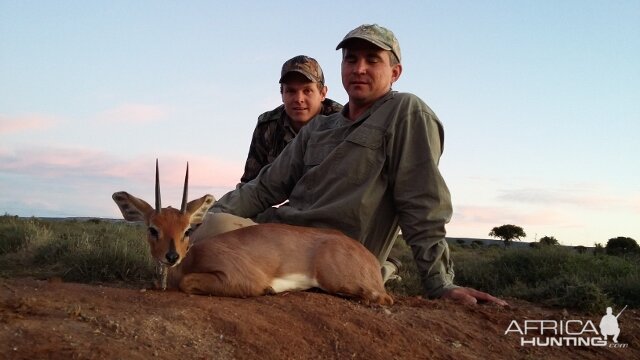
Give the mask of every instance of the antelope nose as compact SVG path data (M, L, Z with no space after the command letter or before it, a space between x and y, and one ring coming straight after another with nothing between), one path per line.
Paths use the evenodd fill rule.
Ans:
M179 257L178 253L174 251L171 251L167 253L165 257L166 257L167 262L172 265L176 263Z

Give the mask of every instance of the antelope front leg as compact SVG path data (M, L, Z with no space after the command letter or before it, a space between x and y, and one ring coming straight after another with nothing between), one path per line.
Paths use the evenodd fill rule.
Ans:
M159 262L158 262L155 269L156 273L156 279L154 280L154 284L156 288L158 288L162 290L167 290L168 268L167 266Z
M255 278L251 281L230 281L228 276L221 272L213 273L193 273L185 275L180 282L179 286L182 291L189 294L237 297L243 298L248 297L260 296L274 292L265 281L255 281Z

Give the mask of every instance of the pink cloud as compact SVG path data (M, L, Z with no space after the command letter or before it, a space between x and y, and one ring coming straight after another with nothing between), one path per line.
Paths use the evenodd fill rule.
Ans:
M0 134L5 134L26 131L39 131L47 129L53 126L57 122L55 118L51 116L35 114L28 114L30 115L13 116L13 117L2 115L0 115Z
M212 186L235 187L242 173L244 163L226 161L209 156L174 153L170 155L158 155L161 183L173 186L182 186L184 178L187 162L189 163L190 179L190 187L208 187ZM136 162L137 169L141 167L146 171L145 178L153 180L155 175L155 158L146 158L142 159L138 158Z
M144 123L152 122L160 120L166 116L169 112L166 107L157 105L137 104L130 103L128 104L124 104L103 112L97 115L98 121L111 122Z
M493 227L505 224L514 224L523 227L528 234L527 228L541 228L566 229L583 227L585 224L576 218L572 212L558 210L549 208L523 209L508 207L474 206L455 206L453 218L447 229L454 236L463 236L459 234L466 234L466 236L488 237L487 235ZM535 234L529 234L531 238Z
M527 188L508 190L502 191L502 195L498 196L498 200L503 200L520 203L535 205L556 206L569 205L582 208L607 209L613 207L632 207L633 205L630 198L626 195L613 194L611 191L596 184L575 184L561 188L552 189L546 188Z
M28 148L0 154L0 170L30 175L37 175L47 177L54 177L67 176L82 173L101 173L104 165L104 154L95 150L76 148Z
M0 173L7 175L5 179L20 179L20 182L6 181L0 184L0 204L10 211L41 216L45 214L56 216L103 216L120 217L111 199L111 193L118 191L127 191L148 201L153 201L155 169L155 155L136 154L125 159L105 152L86 148L29 148L0 152ZM170 155L158 154L163 205L178 205L181 198L186 162L189 161L190 170L189 199L194 199L205 194L211 194L218 198L234 188L241 174L243 164L200 155L174 153ZM30 201L28 195L33 195ZM21 208L25 210L11 210Z
M9 172L48 178L63 178L67 179L72 176L91 178L101 177L115 179L127 179L139 183L149 183L153 186L155 171L155 156L137 155L127 159L123 159L102 151L85 148L28 148L15 151L8 151L0 152L0 171ZM170 186L182 185L184 178L184 171L188 160L190 165L190 184L194 187L234 187L238 181L241 174L243 164L226 161L207 156L189 154L179 155L159 155L161 182Z
M230 190L234 189L242 174L244 163L224 160L215 157L175 152L171 154L158 154L160 180L163 206L177 206L182 196L182 191L187 161L189 165L189 200L211 193L217 200ZM112 168L119 174L126 173L128 169L135 171L135 175L120 179L122 189L148 201L152 201L155 178L155 158L138 156L134 159L130 159L120 164L122 168Z

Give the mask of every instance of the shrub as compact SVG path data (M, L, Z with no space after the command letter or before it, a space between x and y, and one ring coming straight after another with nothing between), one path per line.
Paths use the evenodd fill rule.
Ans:
M483 241L477 240L473 240L471 243L471 247L475 249L483 247L484 244Z
M606 253L603 245L600 243L595 243L594 246L594 250L593 252L594 256L598 256Z
M52 231L43 223L35 219L21 219L16 217L4 215L0 219L0 255L36 247L42 244L46 244L52 239L53 235Z
M608 240L605 248L607 254L612 255L623 255L632 254L640 252L640 247L634 239L626 237L617 237Z
M539 241L540 244L544 246L552 246L559 245L559 242L555 237L551 236L543 236Z
M60 234L58 241L40 249L34 257L34 262L38 264L45 264L60 263L64 269L63 278L72 281L90 282L101 281L139 281L152 278L153 272L153 265L149 256L146 243L142 241L143 233L139 227L134 227L124 224L117 224L105 225L100 223L90 222L76 228L70 228Z
M640 256L624 258L604 255L596 257L577 253L568 248L555 246L536 249L514 249L490 252L482 250L468 253L462 252L455 253L454 258L456 273L456 281L459 285L470 286L497 296L512 296L553 306L559 306L590 311L601 309L614 303L623 306L640 307Z
M22 247L23 247L27 240L28 235L27 234L24 227L18 226L15 220L7 218L8 217L4 216L0 225L0 255L16 251Z
M110 223L102 221L43 221L35 219L2 219L0 223L0 246L3 250L0 254L21 253L21 257L5 257L3 261L5 270L24 275L27 271L44 276L60 276L67 281L92 282L115 281L130 281L137 282L153 279L153 266L148 251L146 242L142 240L144 231L140 226L132 226L125 223ZM10 259L20 262L12 265Z

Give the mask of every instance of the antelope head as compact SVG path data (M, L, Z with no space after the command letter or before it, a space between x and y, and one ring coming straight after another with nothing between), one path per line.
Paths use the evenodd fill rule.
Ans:
M188 163L185 177L182 201L180 210L170 207L162 208L161 203L158 164L156 159L155 200L155 207L151 206L146 202L125 192L116 192L111 196L118 206L124 218L129 221L143 221L147 227L147 239L150 246L151 254L160 264L172 267L177 265L184 259L190 246L189 238L191 233L203 220L207 211L215 201L214 197L208 194L198 199L187 202L188 178L189 174Z

